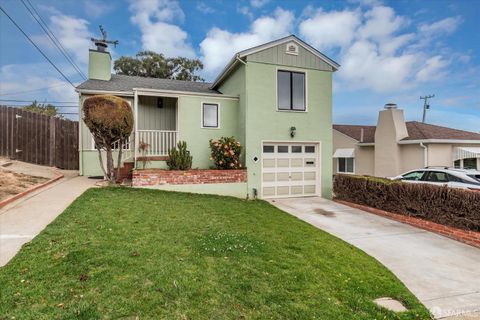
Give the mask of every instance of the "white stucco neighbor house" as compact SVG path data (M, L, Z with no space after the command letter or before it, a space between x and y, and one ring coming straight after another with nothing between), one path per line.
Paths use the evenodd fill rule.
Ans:
M384 177L393 177L410 170L431 166L441 166L480 170L480 134L451 128L413 121L406 122L404 118L404 112L393 104L387 104L384 110L380 111L377 126L359 125L347 125L333 124L333 163L334 173L346 173Z

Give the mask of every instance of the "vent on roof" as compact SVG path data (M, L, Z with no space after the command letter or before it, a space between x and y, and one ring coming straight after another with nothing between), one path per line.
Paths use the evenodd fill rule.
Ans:
M299 50L298 45L294 42L288 42L286 46L286 52L287 54L298 55Z
M397 104L393 103L387 103L386 105L385 103L384 109L397 109Z

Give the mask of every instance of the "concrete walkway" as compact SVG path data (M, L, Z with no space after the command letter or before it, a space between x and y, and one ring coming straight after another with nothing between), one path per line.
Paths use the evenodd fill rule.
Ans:
M94 180L79 176L75 173L69 172L62 172L66 176L59 181L8 205L0 210L0 267L8 263L15 255L19 251L23 244L27 243L37 235L80 195L86 190L94 185L97 180Z
M349 207L324 199L316 198L277 199L270 202L279 208L359 248L379 261L394 273L418 298L433 314L437 318L441 318L480 311L480 249L475 248L433 233Z

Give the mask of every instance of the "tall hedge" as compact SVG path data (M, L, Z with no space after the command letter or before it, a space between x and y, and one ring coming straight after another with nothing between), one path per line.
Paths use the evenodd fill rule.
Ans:
M368 177L345 175L337 175L334 180L334 194L337 199L364 205L395 213L419 218L445 225L465 230L480 231L480 192L461 189L457 189L427 184L408 183Z

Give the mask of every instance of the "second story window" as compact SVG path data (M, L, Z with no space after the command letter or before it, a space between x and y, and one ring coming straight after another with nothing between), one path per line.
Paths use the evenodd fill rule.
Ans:
M277 100L279 110L306 111L305 86L305 73L288 71L279 70L277 74Z

